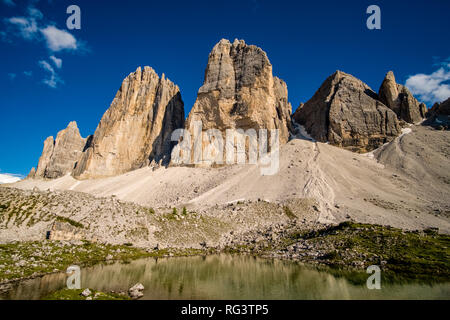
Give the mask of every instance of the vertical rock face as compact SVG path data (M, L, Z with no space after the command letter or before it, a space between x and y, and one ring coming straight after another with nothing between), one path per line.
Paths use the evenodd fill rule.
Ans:
M76 163L80 157L87 140L82 138L79 132L76 122L70 122L67 128L59 132L55 141L52 136L45 139L43 151L41 156L34 176L36 177L53 179L63 176L68 173L71 173Z
M395 138L401 131L396 114L377 100L377 94L370 89L367 85L358 79L341 71L337 71L326 80L310 100L295 112L293 117L296 122L304 126L308 133L315 139L322 142L326 142L358 152L370 151Z
M223 38L213 49L210 53L203 86L199 89L197 99L187 119L186 128L191 129L194 121L201 121L203 130L216 129L224 133L226 129L255 129L257 133L259 129L280 129L280 143L286 143L289 137L290 119L292 108L288 101L287 87L285 83L272 75L272 66L265 52L256 46L248 45L242 40L235 40L233 44Z
M403 120L409 123L416 123L422 121L426 114L427 110L426 105L417 101L408 89L404 86L396 83L395 77L392 71L389 71L386 76L379 90L379 97L382 102L396 113L399 119Z
M139 68L124 80L110 107L103 116L92 139L83 154L74 171L74 176L81 178L92 178L117 175L143 166L152 161L163 162L169 161L171 148L171 131L184 127L184 106L178 86L165 78L164 73L160 79L152 68L146 66L143 70Z

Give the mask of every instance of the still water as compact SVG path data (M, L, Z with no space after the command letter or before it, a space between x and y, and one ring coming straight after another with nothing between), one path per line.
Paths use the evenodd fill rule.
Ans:
M124 291L139 282L145 286L144 299L450 299L450 283L434 285L413 284L387 285L382 284L382 290L369 290L365 285L357 286L340 277L336 277L324 271L318 271L295 262L260 259L247 256L232 255L215 255L217 256L155 259L152 258L137 260L127 264L117 263L86 268L81 271L81 287L107 292L113 290L117 292ZM54 274L35 279L22 281L1 299L39 299L54 291L65 288L67 278L65 274Z

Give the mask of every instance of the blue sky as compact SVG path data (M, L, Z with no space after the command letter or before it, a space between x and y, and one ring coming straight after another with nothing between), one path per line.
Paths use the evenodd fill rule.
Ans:
M297 1L241 0L213 1L174 1L130 0L126 1L0 0L0 108L1 114L0 139L0 172L26 175L32 166L36 166L46 137L54 136L72 120L76 120L83 136L93 133L101 117L110 104L124 77L140 66L150 65L159 73L163 73L180 87L187 114L194 103L198 89L202 84L209 51L222 38L238 38L259 46L266 51L273 66L274 74L287 82L290 101L294 108L311 97L325 79L337 69L353 74L377 91L387 71L393 70L399 83L409 83L420 98L429 103L448 94L450 74L450 43L448 39L450 27L450 0L413 1ZM66 8L74 3L81 8L81 30L68 30L66 26ZM374 3L381 8L381 30L368 30L366 26L366 8Z

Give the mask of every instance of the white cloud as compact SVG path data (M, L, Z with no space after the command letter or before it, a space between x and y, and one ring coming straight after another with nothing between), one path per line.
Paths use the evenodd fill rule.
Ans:
M50 58L58 69L60 69L62 66L62 59L60 59L52 55L51 57L50 55Z
M9 173L1 174L0 172L0 184L9 183L13 183L21 180L23 177L19 175L13 174L7 174Z
M12 7L16 5L14 2L15 1L9 0L2 0L2 1L5 5L10 6Z
M446 62L445 61L439 69L434 72L430 74L419 74L413 75L408 77L405 84L411 91L414 94L418 95L423 100L431 104L437 102L441 102L445 100L450 97L450 85L447 83L450 79L450 63Z
M68 50L75 50L78 48L77 41L73 35L68 32L64 30L59 29L54 26L48 26L45 28L40 30L44 36L46 40L48 48L53 51L56 52L67 49Z
M36 21L32 18L20 17L14 17L6 19L6 23L9 23L18 33L22 38L29 40L34 39L38 30L38 29Z
M43 60L41 61L39 61L39 65L43 68L51 73L55 73L55 70L53 68L47 61Z
M41 60L40 62L39 60L39 64L42 68L50 73L49 78L43 80L43 84L44 83L50 87L52 88L56 88L57 87L59 83L63 83L63 82L52 66L47 61L43 60Z
M31 72L33 71L25 71L23 72L25 76L30 77L31 77L33 73Z

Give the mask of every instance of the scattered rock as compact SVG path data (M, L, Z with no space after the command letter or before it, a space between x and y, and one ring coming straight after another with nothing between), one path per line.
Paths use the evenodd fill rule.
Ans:
M138 299L144 296L143 292L145 288L144 287L141 283L139 283L135 285L128 290L128 295L129 293L130 298L134 299Z
M90 289L88 289L88 288L84 290L81 294L81 295L85 297L89 297L92 293Z

